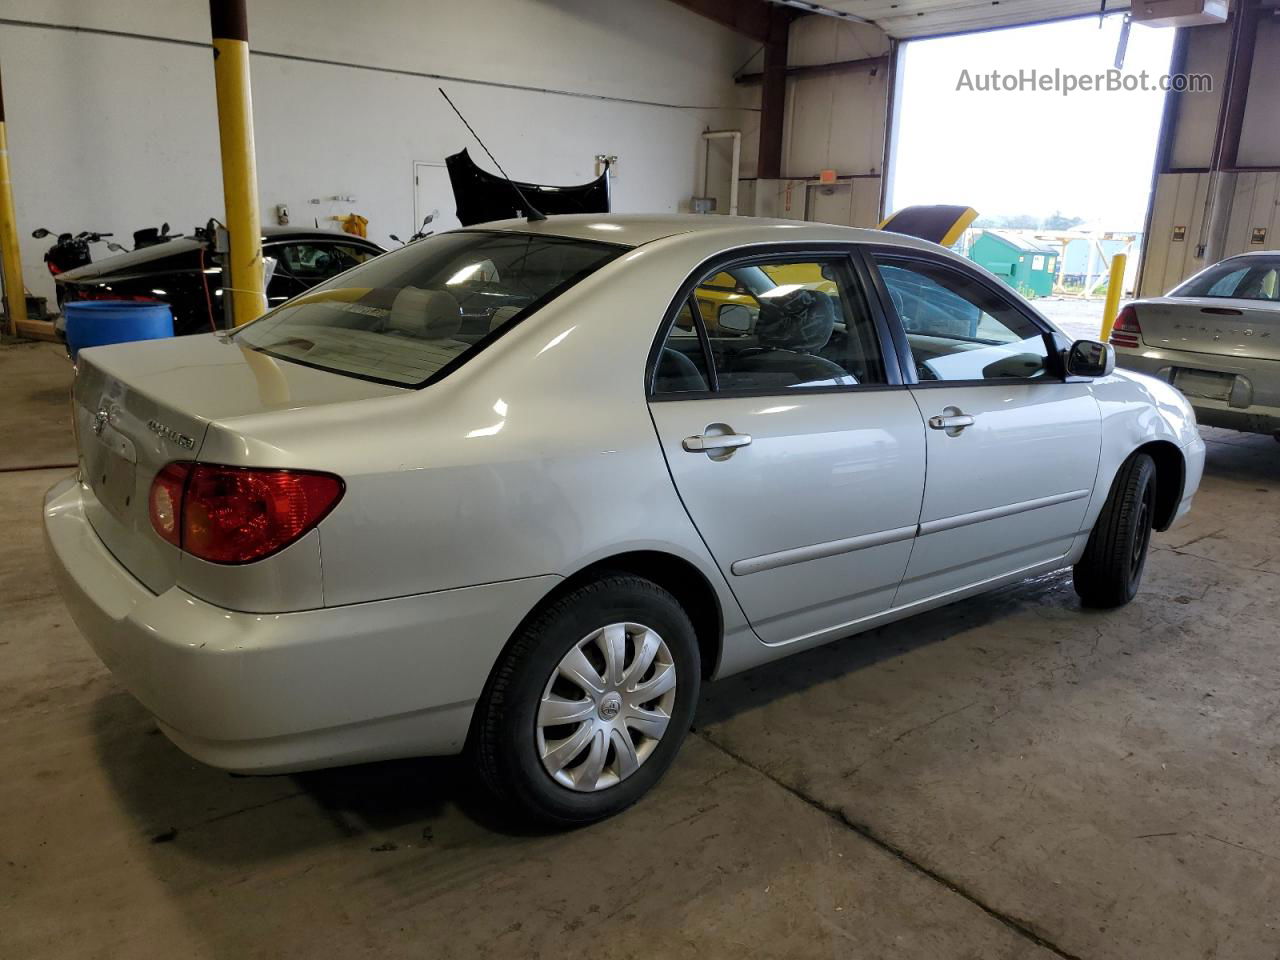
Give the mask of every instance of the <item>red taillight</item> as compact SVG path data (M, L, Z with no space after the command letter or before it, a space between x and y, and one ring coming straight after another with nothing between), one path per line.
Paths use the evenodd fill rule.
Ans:
M1116 317L1109 340L1112 345L1124 347L1135 348L1140 346L1142 333L1135 307L1127 304Z
M336 505L345 491L343 481L334 475L310 471L252 468L177 462L163 468L153 482L150 500L151 523L159 535L192 555L218 564L242 564L262 559L289 546L318 524Z

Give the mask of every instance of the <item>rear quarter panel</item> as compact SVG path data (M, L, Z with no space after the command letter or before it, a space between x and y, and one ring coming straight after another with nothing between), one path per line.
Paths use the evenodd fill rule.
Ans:
M333 471L347 483L343 500L318 528L326 607L551 574L563 578L605 557L634 550L661 550L691 562L716 588L727 634L749 629L675 492L648 410L643 378L650 345L684 270L669 280L614 263L517 326L444 380L414 392L315 409L274 411L223 421L209 430L200 458L215 462L258 463Z

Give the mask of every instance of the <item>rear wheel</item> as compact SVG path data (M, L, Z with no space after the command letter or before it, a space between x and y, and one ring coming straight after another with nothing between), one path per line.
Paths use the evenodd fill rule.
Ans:
M700 667L696 635L686 614L671 594L648 580L625 574L609 575L569 592L532 618L501 657L478 707L472 750L482 777L493 792L518 812L560 826L584 825L621 811L646 793L668 769L691 723L699 689Z
M1156 471L1152 457L1139 452L1128 459L1118 472L1107 500L1096 522L1083 555L1073 570L1074 588L1086 606L1112 608L1126 604L1135 597L1144 569L1154 521L1156 485Z

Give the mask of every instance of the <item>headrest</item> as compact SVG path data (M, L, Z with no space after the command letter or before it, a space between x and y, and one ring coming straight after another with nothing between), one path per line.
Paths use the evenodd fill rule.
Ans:
M489 331L495 330L503 326L521 311L523 307L511 305L497 308L491 316L489 326Z
M836 320L835 307L830 297L820 292L801 288L790 293L775 297L762 297L755 332L761 346L811 353L825 347L833 332Z
M462 322L461 310L455 298L447 292L407 286L398 292L392 304L387 329L420 339L449 339L455 337L460 330Z

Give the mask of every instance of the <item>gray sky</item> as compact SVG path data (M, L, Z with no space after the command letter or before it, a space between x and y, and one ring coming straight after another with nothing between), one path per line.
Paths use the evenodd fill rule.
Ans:
M1032 90L986 92L957 88L966 69L975 85L994 68L1006 75L1034 69L1050 76L1056 67L1069 74L1096 74L1112 68L1122 17L1110 15L1099 30L1097 17L1044 25L908 43L904 47L900 116L890 210L917 203L964 203L986 215L1026 213L1043 216L1059 210L1065 215L1081 217L1105 229L1142 229L1164 96L1161 91L1071 92ZM1123 73L1133 76L1146 69L1152 86L1168 71L1174 30L1133 25Z

